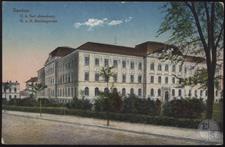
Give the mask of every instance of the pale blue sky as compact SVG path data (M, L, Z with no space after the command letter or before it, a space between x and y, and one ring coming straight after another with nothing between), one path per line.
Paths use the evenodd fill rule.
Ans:
M147 41L156 41L163 42L169 39L165 36L161 36L160 38L156 38L156 31L158 30L163 18L164 14L162 14L160 8L165 3L155 2L130 2L126 3L116 2L3 2L3 81L8 80L17 80L23 84L30 76L36 76L36 71L43 66L44 63L47 58L49 52L59 46L68 46L76 48L82 44L89 41L103 43L114 44L116 38L118 45L130 46L132 47L140 43ZM31 14L54 15L58 22L56 23L20 23L20 18L18 13L13 12L13 8L22 9L30 9Z

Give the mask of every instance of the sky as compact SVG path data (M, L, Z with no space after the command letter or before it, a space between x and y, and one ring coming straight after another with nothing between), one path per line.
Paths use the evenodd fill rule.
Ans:
M49 53L56 48L60 46L67 46L75 48L86 42L95 42L119 45L133 47L138 44L148 41L156 41L163 42L167 40L169 36L163 35L165 36L156 37L160 25L163 20L164 15L161 8L166 3L160 2L3 2L3 16L2 20L3 32L3 40L2 38L3 49L2 53L3 57L3 81L18 81L21 85L21 89L25 89L25 82L31 77L37 76L37 71L44 66L44 63L47 59ZM33 22L25 23L26 18L33 21ZM40 20L42 20L53 21L47 23ZM35 19L40 21L34 22Z

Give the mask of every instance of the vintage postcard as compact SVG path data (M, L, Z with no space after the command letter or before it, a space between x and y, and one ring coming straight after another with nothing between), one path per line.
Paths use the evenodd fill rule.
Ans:
M85 2L79 1L2 1L2 98L2 115L1 144L26 144L81 145L223 145L223 70L224 62L223 58L224 48L224 2L197 2L189 1L173 2L167 1L163 2L107 1L100 2L92 1Z

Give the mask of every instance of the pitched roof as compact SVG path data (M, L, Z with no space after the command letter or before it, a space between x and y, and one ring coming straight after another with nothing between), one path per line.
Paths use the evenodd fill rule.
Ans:
M111 53L127 55L139 56L143 56L142 52L139 52L138 49L130 47L121 46L115 45L106 44L90 42L88 42L78 47L77 49L90 51L101 52Z
M26 83L29 82L37 82L38 80L38 78L36 77L31 77L30 79L26 81Z
M62 57L74 51L75 49L68 47L57 47L56 49L51 52L50 53L49 55L53 56L51 57L57 56Z

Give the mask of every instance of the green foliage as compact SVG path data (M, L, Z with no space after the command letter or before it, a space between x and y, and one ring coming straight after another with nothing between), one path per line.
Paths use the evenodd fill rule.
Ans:
M166 116L176 117L179 118L201 118L201 115L202 113L205 109L205 105L202 99L195 98L189 99L191 98L186 98L184 99L180 99L172 100L164 104L163 114Z
M158 125L173 126L177 127L190 128L194 128L196 129L201 121L201 119L181 119L170 117L153 116L136 114L132 114L126 113L127 114L119 113L114 113L110 112L107 116L106 112L102 112L86 111L82 110L70 109L54 107L43 107L42 111L43 113L58 114L63 115L63 114L79 116L84 117L94 118L103 119L109 118L112 120L128 122L137 123L153 124ZM8 110L18 111L33 112L39 113L39 107L31 107L7 106L3 106L3 109Z
M148 114L155 115L160 113L160 106L161 106L160 102L155 103L157 102L153 100L152 101L149 97L148 99L144 99L138 98L138 97L134 95L130 95L129 97L124 99L123 104L123 113L133 113Z
M95 110L96 111L103 111L116 112L120 112L122 107L122 97L118 94L119 93L114 91L112 92L106 93L100 92L100 93L97 99L95 99L95 104L94 102Z
M81 98L83 99L74 98L72 101L72 102L66 104L66 107L70 109L80 109L87 110L91 110L92 106L92 105L89 99L87 99Z

